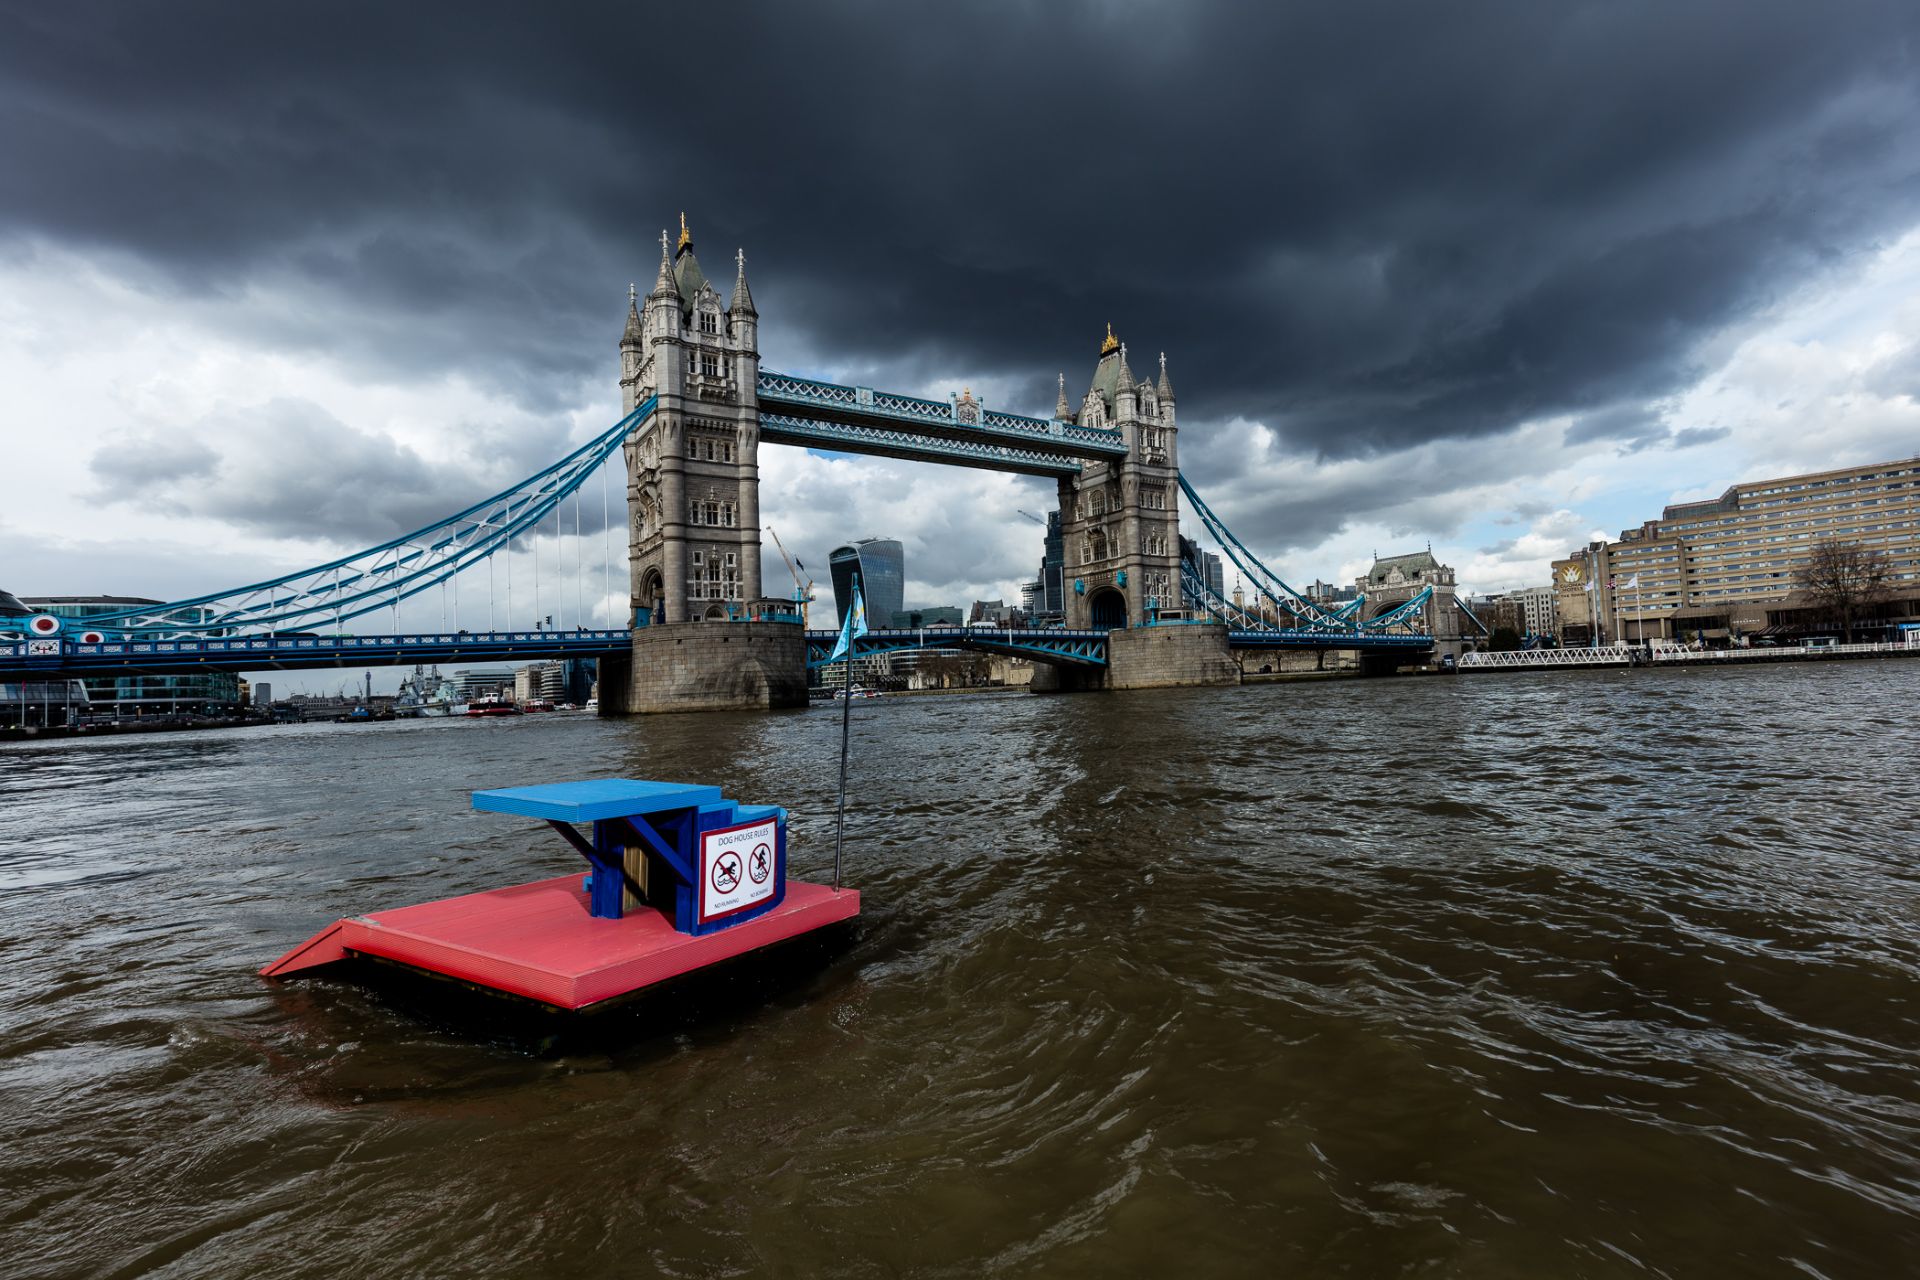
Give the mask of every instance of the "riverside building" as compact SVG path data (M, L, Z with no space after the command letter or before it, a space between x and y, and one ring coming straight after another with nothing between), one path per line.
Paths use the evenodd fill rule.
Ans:
M1920 456L1901 460L1733 485L1719 499L1667 506L1661 517L1553 563L1554 585L1566 641L1590 643L1597 623L1601 640L1728 639L1770 633L1795 634L1824 625L1795 587L1816 543L1832 540L1883 553L1892 567L1889 598L1863 611L1855 629L1868 631L1920 617Z

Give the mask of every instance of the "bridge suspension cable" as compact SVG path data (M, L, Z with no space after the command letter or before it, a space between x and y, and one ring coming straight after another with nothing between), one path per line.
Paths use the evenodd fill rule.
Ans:
M318 566L225 592L89 617L89 625L103 630L151 637L200 635L269 630L308 630L331 622L336 633L345 621L389 607L397 612L400 602L436 586L485 559L489 566L489 623L492 627L492 557L531 534L537 566L539 528L550 512L560 533L558 506L616 453L629 434L652 414L656 402L651 396L619 422L545 470L454 515L390 541ZM507 617L512 618L512 558L506 558ZM535 588L538 606L539 579L536 567Z
M1378 617L1362 620L1358 616L1364 600L1357 599L1330 610L1299 593L1259 560L1206 504L1183 474L1179 478L1180 487L1198 517L1233 562L1253 584L1255 591L1273 604L1277 611L1284 611L1301 620L1305 629L1344 633L1372 633L1410 624L1407 620L1423 610L1434 596L1431 585L1424 587L1410 599ZM1235 619L1248 619L1250 629L1278 629L1273 623L1253 619L1245 610L1215 596L1184 561L1182 565L1183 588L1211 612L1236 626Z
M1255 590L1269 599L1276 607L1300 619L1310 627L1348 631L1356 629L1350 619L1323 608L1289 585L1255 556L1208 506L1182 473L1179 478L1180 486L1195 513L1229 557L1253 585Z

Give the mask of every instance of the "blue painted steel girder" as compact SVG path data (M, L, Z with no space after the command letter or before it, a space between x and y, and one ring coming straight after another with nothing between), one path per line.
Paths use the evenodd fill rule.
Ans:
M1434 640L1425 634L1372 634L1360 632L1335 632L1301 629L1233 630L1228 633L1231 647L1265 649L1310 649L1376 651L1422 651L1431 649Z
M0 676L10 679L66 679L127 674L186 674L195 672L274 670L600 657L630 652L631 634L627 630L555 631L530 631L404 634L395 636L241 636L211 639L129 640L88 645L73 640L0 643ZM36 646L50 650L46 656L29 656Z
M760 419L760 437L763 442L783 444L1049 477L1078 475L1082 467L1075 461L1008 445L940 437L908 431L892 426L855 425L829 421L800 419L784 414L767 412L763 406Z
M1119 431L980 409L975 421L960 421L952 403L823 382L762 370L755 389L761 407L789 418L888 432L905 429L914 436L986 446L1002 446L1057 459L1117 459L1127 455L1127 446Z
M1107 634L1103 631L1067 631L1056 629L976 629L928 632L908 629L877 629L855 639L853 649L856 657L920 649L971 649L1059 664L1095 667L1106 665ZM839 641L838 631L809 631L806 638L808 666L818 668L843 659L828 658Z

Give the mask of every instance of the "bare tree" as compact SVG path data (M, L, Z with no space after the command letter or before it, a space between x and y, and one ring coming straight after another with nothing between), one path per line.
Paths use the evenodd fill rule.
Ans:
M1839 616L1847 643L1853 643L1853 621L1857 609L1885 600L1891 592L1893 576L1891 563L1883 552L1854 542L1826 539L1814 545L1809 560L1796 573L1795 585L1811 604Z

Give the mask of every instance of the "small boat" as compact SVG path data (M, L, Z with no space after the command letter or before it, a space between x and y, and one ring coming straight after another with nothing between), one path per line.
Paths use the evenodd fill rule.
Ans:
M527 713L550 712L555 711L555 704L548 700L542 699L530 699L520 708Z
M497 698L482 698L470 702L465 713L467 717L516 716L522 714L522 709L513 702Z

